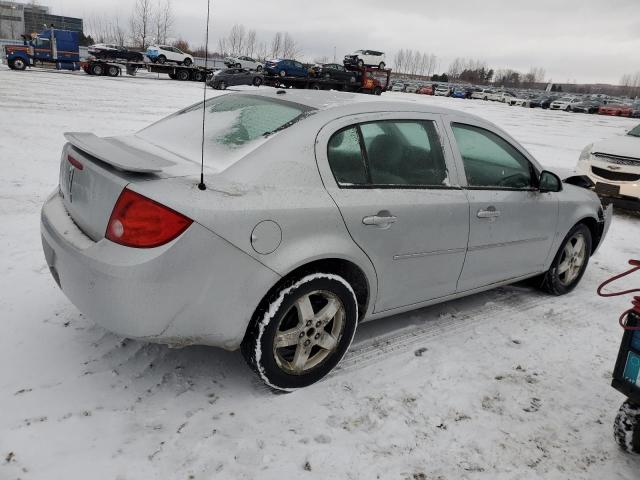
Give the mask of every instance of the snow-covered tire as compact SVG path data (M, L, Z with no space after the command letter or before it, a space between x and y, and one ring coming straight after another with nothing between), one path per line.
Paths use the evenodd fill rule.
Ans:
M626 400L621 406L614 422L614 437L618 445L626 452L631 453L640 454L640 405L632 403L630 400Z
M540 287L548 293L555 295L563 295L572 291L579 283L587 267L592 250L592 237L589 229L584 223L579 223L572 228L564 239L548 271L540 277L541 282ZM576 257L572 256L570 250L577 246L580 238L584 241L582 253L576 251ZM570 273L563 269L569 264Z
M117 77L120 73L120 69L116 66L112 66L114 65L107 67L107 75L111 77Z
M242 342L241 351L247 363L267 385L275 389L289 391L313 384L329 373L340 361L350 346L357 326L358 310L356 295L347 281L338 275L327 273L314 273L285 283L266 298L257 309Z

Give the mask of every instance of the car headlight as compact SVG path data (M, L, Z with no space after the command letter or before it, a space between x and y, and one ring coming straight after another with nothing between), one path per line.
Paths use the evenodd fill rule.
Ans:
M580 162L589 160L591 156L591 152L593 145L593 143L588 145L582 150L579 159Z

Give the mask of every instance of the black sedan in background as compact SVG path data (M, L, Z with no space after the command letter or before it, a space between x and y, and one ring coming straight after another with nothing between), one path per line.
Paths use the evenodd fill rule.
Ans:
M231 69L218 70L207 80L207 84L213 88L223 90L229 86L248 85L260 86L263 82L263 75L254 71L250 71L246 69L238 68L229 68Z
M590 114L598 112L599 107L605 103L602 100L593 100L587 100L583 101L571 106L571 111L579 113L588 113Z
M530 107L533 108L540 108L547 109L549 108L551 103L556 99L556 97L550 96L541 96L530 101Z
M324 78L355 83L360 72L356 72L348 70L342 65L334 63L328 63L314 66L309 69L310 75L317 78Z
M88 52L96 58L104 60L123 60L131 62L144 62L144 55L140 52L132 51L125 47L113 44L96 44L88 47Z

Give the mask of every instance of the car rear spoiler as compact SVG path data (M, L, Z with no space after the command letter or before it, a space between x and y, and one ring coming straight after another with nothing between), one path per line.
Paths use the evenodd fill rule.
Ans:
M166 168L175 165L175 162L157 156L143 150L137 149L120 141L115 138L101 138L92 133L86 132L68 132L63 135L69 143L86 153L120 170L138 173L157 173L161 172Z

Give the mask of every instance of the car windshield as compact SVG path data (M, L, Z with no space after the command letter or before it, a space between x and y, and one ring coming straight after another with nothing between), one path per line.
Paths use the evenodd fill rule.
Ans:
M283 100L252 95L236 94L228 94L207 100L205 108L205 164L221 170L225 169L265 142L268 136L292 125L315 110L307 106ZM198 103L180 111L138 132L138 136L173 153L194 161L200 158L200 150L202 130L202 103Z
M640 137L640 124L638 125L628 132L628 135L638 137Z

